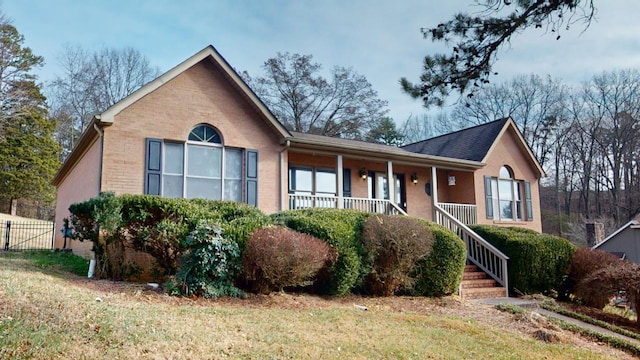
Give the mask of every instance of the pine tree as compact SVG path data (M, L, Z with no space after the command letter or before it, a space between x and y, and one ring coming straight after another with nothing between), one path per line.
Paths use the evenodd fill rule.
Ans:
M0 139L0 198L6 201L11 201L12 213L15 213L15 205L17 200L34 200L48 202L52 201L54 197L54 189L50 182L61 164L58 158L60 148L54 139L54 135L56 128L56 122L47 118L46 114L45 99L40 93L39 88L31 82L30 84L21 84L21 91L27 90L29 101L38 100L39 106L23 107L18 115L7 118L2 129L3 135Z

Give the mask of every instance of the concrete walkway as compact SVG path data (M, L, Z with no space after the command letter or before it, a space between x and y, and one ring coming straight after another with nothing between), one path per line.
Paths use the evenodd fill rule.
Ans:
M470 301L494 306L500 304L513 305L531 309L532 312L538 313L546 317L556 318L565 322L579 327L585 329L605 335L622 339L640 348L640 340L634 339L598 326L593 325L567 316L563 315L544 309L539 306L539 301L532 299L506 298L503 298L470 300Z

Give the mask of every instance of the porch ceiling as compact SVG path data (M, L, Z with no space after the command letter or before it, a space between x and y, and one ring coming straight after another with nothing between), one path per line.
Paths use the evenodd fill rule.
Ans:
M475 161L456 159L438 156L419 154L410 152L397 147L354 140L329 137L295 132L291 132L293 136L285 139L289 144L289 149L293 151L311 153L330 155L342 155L349 158L365 158L370 160L389 161L406 165L410 165L424 167L436 166L437 167L455 170L471 171L484 167L484 163Z

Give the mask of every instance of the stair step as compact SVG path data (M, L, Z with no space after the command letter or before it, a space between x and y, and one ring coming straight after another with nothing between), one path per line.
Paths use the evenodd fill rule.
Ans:
M474 272L479 271L477 266L475 265L465 265L464 272Z
M491 298L498 298L506 296L505 287L489 287L487 288L475 288L463 289L462 294L462 298L466 300L476 299Z
M463 289L476 288L486 288L497 287L498 283L493 279L473 279L471 280L463 280L461 283Z
M467 272L463 273L463 280L486 279L489 276L485 273L481 271L476 271L478 272Z

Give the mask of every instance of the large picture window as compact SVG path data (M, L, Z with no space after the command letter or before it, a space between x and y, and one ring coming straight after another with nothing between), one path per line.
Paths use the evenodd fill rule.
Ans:
M199 198L221 200L244 201L256 205L257 199L257 151L226 147L223 144L221 135L212 127L204 123L195 127L191 132L186 142L172 142L155 139L147 139L147 173L145 187L145 193L180 198Z
M485 177L486 208L487 218L503 220L526 220L532 220L532 212L530 190L530 183L525 181L520 181L515 179L513 172L508 166L502 166L497 177ZM526 197L522 195L526 193Z

